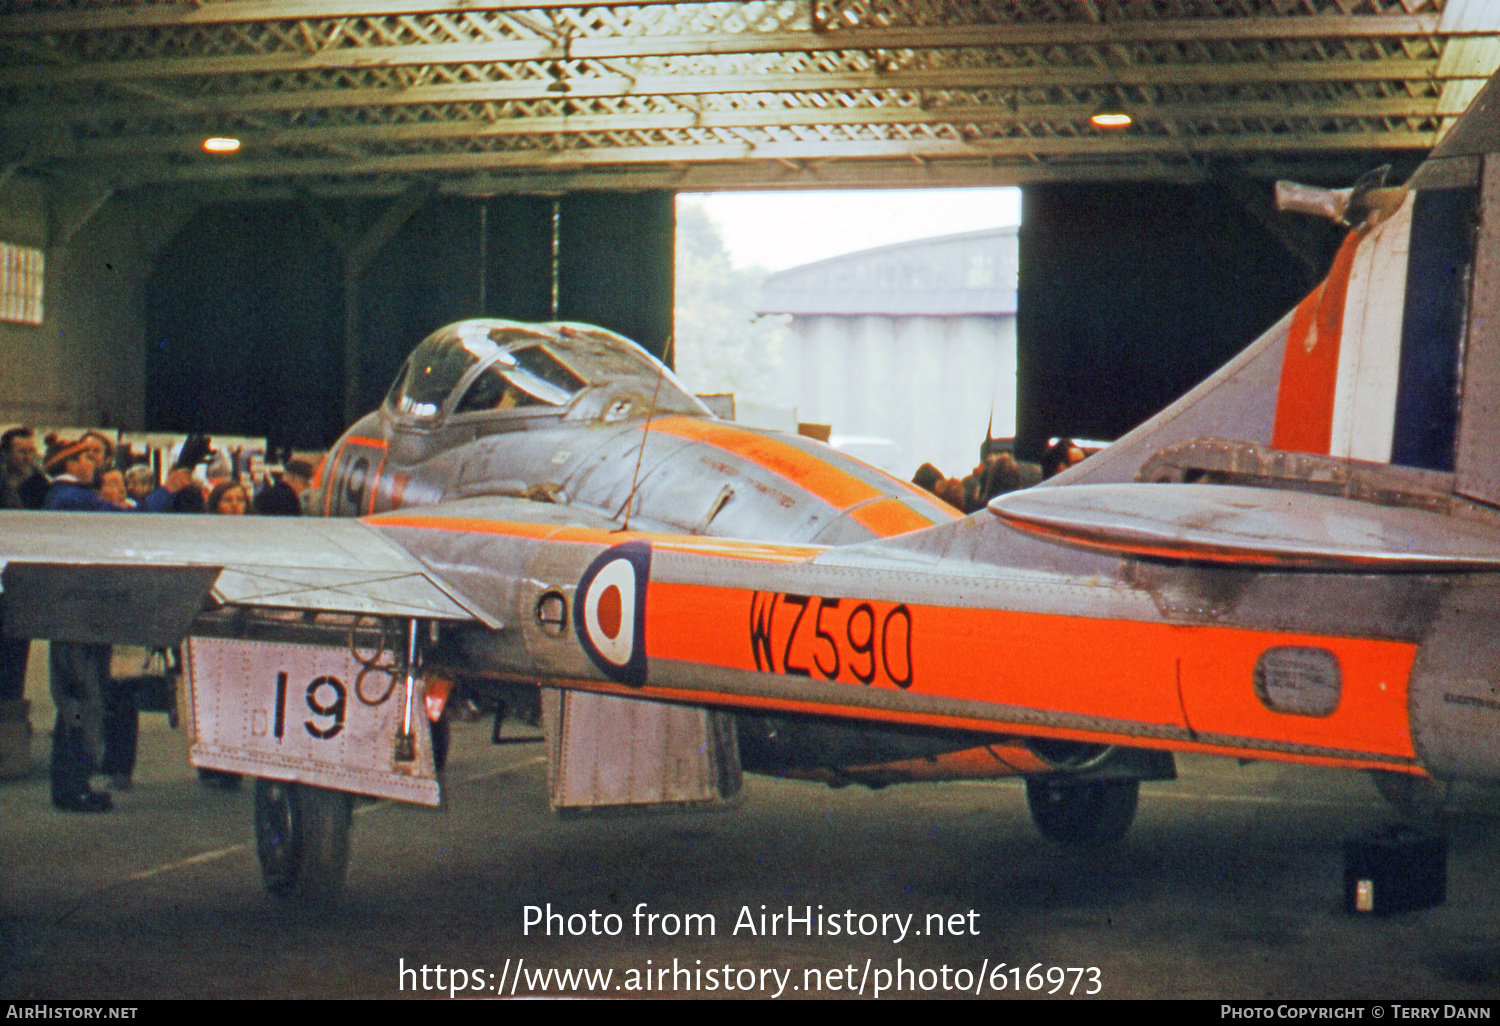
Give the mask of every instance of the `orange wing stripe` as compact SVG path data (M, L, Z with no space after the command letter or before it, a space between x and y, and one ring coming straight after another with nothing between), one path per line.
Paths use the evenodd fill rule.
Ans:
M364 518L372 527L393 527L494 535L518 538L611 546L634 539L649 539L655 551L773 563L800 563L828 550L825 546L789 545L708 538L695 539L681 536L617 531L600 528L574 527L532 522L424 515L418 512L400 511Z

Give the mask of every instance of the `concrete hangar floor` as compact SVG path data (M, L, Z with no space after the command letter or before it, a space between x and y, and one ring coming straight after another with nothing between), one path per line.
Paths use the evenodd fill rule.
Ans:
M892 787L881 792L750 777L742 809L709 815L557 821L548 810L540 745L491 746L486 723L456 727L447 805L437 811L379 801L357 805L348 888L335 908L291 907L262 891L251 832L251 788L229 793L202 785L186 761L184 736L159 714L143 714L138 779L109 815L58 814L48 805L46 656L34 646L28 688L38 732L29 776L0 783L0 999L377 998L596 993L611 996L1061 996L1119 998L1493 998L1500 994L1500 816L1493 792L1460 791L1443 818L1450 844L1447 904L1438 908L1372 919L1342 911L1341 842L1393 819L1365 776L1274 764L1179 757L1180 781L1144 785L1137 821L1123 844L1096 853L1061 850L1035 835L1017 784Z

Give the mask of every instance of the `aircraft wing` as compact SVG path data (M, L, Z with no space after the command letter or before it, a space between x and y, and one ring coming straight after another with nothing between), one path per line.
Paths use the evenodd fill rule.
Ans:
M0 544L7 632L17 636L149 645L171 644L180 638L208 598L226 604L444 620L474 620L494 626L491 615L459 593L415 557L368 525L354 519L238 517L32 512L4 512L0 514Z
M358 519L39 513L0 513L0 555L5 633L15 637L159 647L183 643L191 760L203 768L434 805L440 797L431 734L416 727L429 709L421 670L414 673L384 631L355 643L354 628L332 632L306 613L359 614L380 619L466 621L519 635L505 579L526 573L533 551L557 531L614 526L600 515L554 504L490 497L422 507L419 517L404 513ZM558 776L552 797L560 807L721 803L738 788L739 761L731 733L708 710L604 696L551 694L547 725L553 757L571 771ZM501 583L478 601L454 582ZM218 603L232 608L207 625L198 614ZM247 606L286 615L240 617ZM403 546L402 531L428 543Z
M1459 572L1500 569L1500 526L1411 507L1385 506L1335 496L1240 486L1196 484L1103 484L1067 486L1013 492L995 499L988 508L1013 528L1062 542L1138 556L1247 566L1358 572Z

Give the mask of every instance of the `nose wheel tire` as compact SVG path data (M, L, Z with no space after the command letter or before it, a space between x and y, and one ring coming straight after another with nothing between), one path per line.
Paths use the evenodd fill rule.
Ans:
M292 782L258 779L255 786L254 807L256 846L266 889L274 896L322 905L336 899L341 891L348 863L352 808L352 795Z
M1101 780L1081 782L1027 779L1027 800L1032 819L1040 833L1049 840L1068 846L1095 846L1113 843L1124 837L1133 821L1138 802L1139 780Z

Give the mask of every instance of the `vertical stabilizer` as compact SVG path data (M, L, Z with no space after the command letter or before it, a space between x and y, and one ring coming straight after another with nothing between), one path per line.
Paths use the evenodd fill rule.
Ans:
M1427 483L1482 502L1500 505L1500 88L1498 76L1490 81L1430 157L1402 188L1353 189L1349 209L1340 211L1353 226L1323 283L1266 334L1202 385L1102 453L1054 480L1057 484L1132 480L1152 454L1198 439L1219 439L1273 449L1411 468Z
M1390 216L1377 211L1346 238L1325 281L1294 312L1281 369L1271 445L1276 448L1447 472L1453 471L1458 411L1457 380L1473 249L1472 224L1477 203L1474 186L1463 182L1452 187L1407 190Z

